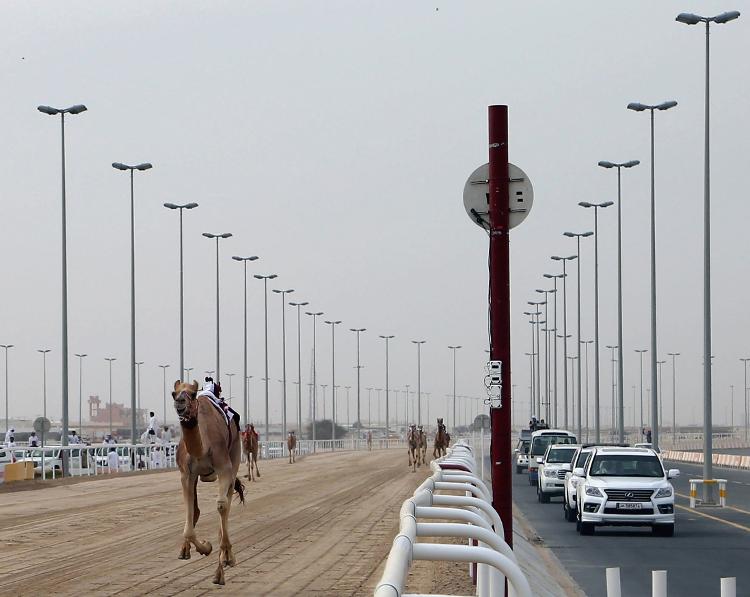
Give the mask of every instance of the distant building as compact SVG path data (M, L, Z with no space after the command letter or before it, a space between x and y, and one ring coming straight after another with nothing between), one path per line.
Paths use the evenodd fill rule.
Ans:
M89 408L89 420L93 423L109 424L110 420L110 407L109 403L103 404L98 395L91 395L88 400ZM120 403L112 403L111 407L112 411L111 421L113 426L118 427L130 427L131 409ZM145 425L145 417L146 411L142 409L137 414L136 420L139 427Z

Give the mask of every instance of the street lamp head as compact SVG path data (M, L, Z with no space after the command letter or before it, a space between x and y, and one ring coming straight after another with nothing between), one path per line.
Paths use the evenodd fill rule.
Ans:
M350 331L357 332L362 332L366 331L366 328L350 328Z
M124 171L131 169L126 165L122 163L116 162L112 163L112 167L119 170Z
M199 204L195 202L191 202L186 204L183 206L185 209L193 209L197 207L198 207Z
M578 203L579 206L586 208L594 207L594 204L587 202L583 201Z
M649 108L648 107L648 106L638 102L632 102L627 105L627 109L639 112L643 111Z
M598 206L598 207L603 208L605 208L613 205L615 203L612 201L605 201L607 202L600 203Z
M206 237L211 239L216 238L216 235L215 235L211 233L204 233L206 232L202 233L202 236Z
M173 203L167 202L162 205L165 207L172 210L180 208L179 207L179 206Z
M703 20L700 16L690 13L681 13L676 17L676 21L689 25L693 25L697 24Z
M57 109L49 106L42 105L37 108L40 112L50 115L56 115L60 113L60 110Z
M583 237L588 237L593 235L594 234L593 231L586 231L588 232L581 233L580 236Z
M136 165L134 168L140 171L144 171L152 168L153 167L151 163L143 163Z
M232 233L230 233L226 232L228 233L223 233L218 236L223 239L229 238L233 236Z
M232 259L236 261L242 262L247 261L254 261L258 259L258 256L240 257L242 256L232 256Z
M671 100L672 101L667 101L657 105L655 108L661 111L669 109L674 107L678 105L677 101Z
M84 105L80 104L69 107L65 112L72 114L78 114L82 112L87 111L87 107Z
M631 160L620 165L625 168L630 168L636 166L640 164L640 160Z
M613 163L608 161L598 161L598 166L605 168L612 168L617 166Z
M737 19L740 15L740 11L728 11L730 12L725 12L717 16L712 19L715 23L722 24L729 22L729 21Z

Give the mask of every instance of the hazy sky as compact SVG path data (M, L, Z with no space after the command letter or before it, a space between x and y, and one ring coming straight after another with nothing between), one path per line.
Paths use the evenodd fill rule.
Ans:
M136 174L138 360L143 360L143 405L161 408L163 363L175 380L178 358L178 217L161 203L197 201L201 207L185 214L186 300L186 364L201 372L214 368L214 244L199 233L232 231L234 237L221 243L222 371L236 373L234 395L242 395L242 267L229 256L259 254L249 273L279 273L276 288L295 288L291 297L344 322L337 331L337 384L355 386L353 326L369 328L362 337L363 387L384 387L384 348L378 334L396 334L391 346L391 384L416 386L416 350L410 339L423 339L423 389L432 393L434 419L452 388L450 344L459 344L458 394L481 395L486 343L487 238L465 215L461 195L466 177L487 158L487 104L510 105L510 158L532 178L536 198L531 216L512 234L513 366L519 399L527 401L529 334L525 305L544 284L541 274L560 270L549 255L574 252L574 243L560 233L593 227L593 214L576 203L616 199L616 173L597 168L596 161L641 159L642 165L624 174L625 395L628 405L639 376L634 348L649 348L648 115L625 110L628 101L654 103L676 98L679 107L656 116L659 357L678 351L678 394L681 422L701 420L703 32L673 21L681 10L711 14L748 7L746 2L562 2L328 1L244 2L4 2L0 27L0 66L4 81L0 167L0 274L5 282L0 320L0 343L15 343L10 355L10 415L34 416L42 412L42 360L36 349L48 346L49 414L60 413L60 120L38 113L35 106L85 103L90 111L67 120L71 413L77 413L78 378L75 352L86 352L83 393L107 396L106 356L114 356L114 401L129 400L129 192L127 175L110 168L113 161L154 163L154 170ZM730 384L736 384L736 422L743 382L740 356L750 356L743 332L748 326L746 178L749 80L745 57L750 55L749 15L716 28L712 37L713 291L716 421L725 421ZM601 346L616 343L616 210L610 207L600 217ZM263 377L263 283L249 281L250 375ZM271 399L279 404L281 370L281 298L269 292ZM593 334L593 242L583 241L583 336ZM319 325L319 382L330 383L330 329ZM296 379L296 322L291 307L287 313L289 379ZM312 321L303 321L303 384L308 382ZM609 350L602 348L602 397L610 396ZM261 382L252 380L252 417L261 420ZM671 368L665 364L664 394L671 397ZM573 292L569 293L569 324L575 325Z

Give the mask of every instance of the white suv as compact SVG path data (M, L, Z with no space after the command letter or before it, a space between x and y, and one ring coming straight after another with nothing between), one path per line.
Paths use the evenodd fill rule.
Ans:
M577 487L577 528L581 535L593 535L595 526L615 525L622 526L651 526L655 535L672 536L674 532L674 489L668 480L680 475L679 469L664 470L661 460L654 450L645 448L595 447L585 467L577 467L572 473L580 477Z
M564 484L565 474L571 470L571 462L577 450L577 446L552 444L548 447L543 457L537 457L538 469L537 496L540 503L548 503L551 496L562 496L564 492Z
M572 462L571 471L565 472L564 485L564 493L563 506L565 519L570 522L575 522L577 517L577 503L576 488L582 477L573 474L572 470L578 469L584 469L593 450L593 447L588 447L584 446L577 449Z

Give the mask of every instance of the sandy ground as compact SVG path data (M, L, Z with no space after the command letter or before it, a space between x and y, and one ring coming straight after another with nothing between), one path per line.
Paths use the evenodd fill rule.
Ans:
M210 582L218 559L218 516L215 509L216 484L199 483L201 518L197 528L199 537L213 542L215 551L206 558L193 553L191 561L177 560L184 518L178 472L122 476L0 494L0 595L203 595L211 593L285 596L290 595L371 595L398 527L398 513L402 502L429 473L425 468L413 475L401 450L315 455L290 465L283 461L261 462L261 481L247 484L247 503L232 506L230 529L237 565L226 570L226 586L218 587ZM473 593L466 574L467 564L414 562L408 583L409 592L453 592L468 595Z

